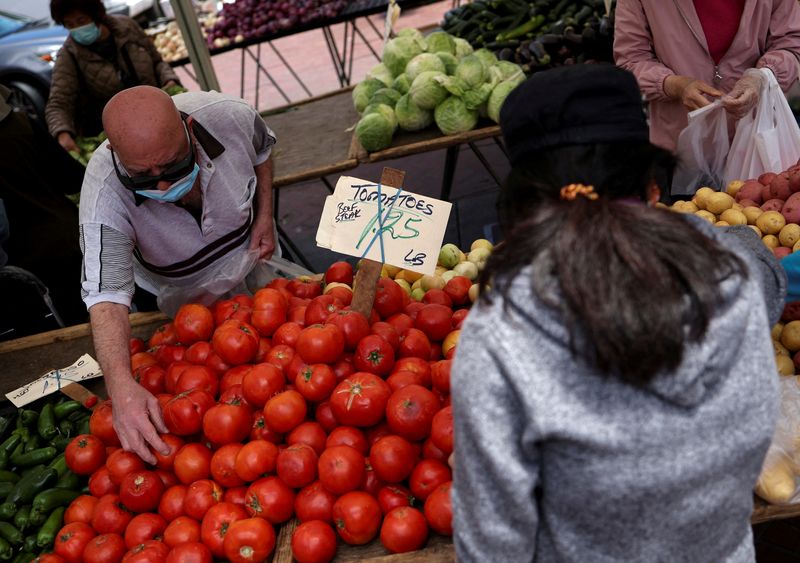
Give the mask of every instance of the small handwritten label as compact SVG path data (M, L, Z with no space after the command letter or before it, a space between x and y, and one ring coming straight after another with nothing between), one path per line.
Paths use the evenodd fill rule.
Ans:
M37 379L13 391L6 393L6 397L17 407L21 407L60 390L64 386L70 383L76 383L103 376L102 372L98 363L89 354L85 354L72 365L62 369L58 369L48 372Z
M336 223L353 221L361 217L361 209L357 208L359 203L355 202L350 205L343 203L339 203L337 206L337 212L335 220Z

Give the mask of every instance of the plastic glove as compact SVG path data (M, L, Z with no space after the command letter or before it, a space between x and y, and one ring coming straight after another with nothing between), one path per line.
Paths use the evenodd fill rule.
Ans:
M748 69L734 86L732 90L721 98L722 104L731 116L738 120L748 114L758 102L763 85L764 78L761 72L756 69Z

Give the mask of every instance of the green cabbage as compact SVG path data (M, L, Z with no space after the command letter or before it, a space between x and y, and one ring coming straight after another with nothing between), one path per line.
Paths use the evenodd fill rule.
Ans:
M455 76L465 83L469 89L477 88L487 81L488 75L488 69L483 64L480 58L475 55L468 55L461 60L455 72Z
M438 31L430 34L426 37L427 47L428 52L433 53L442 52L446 52L451 54L455 54L455 46L454 37L442 31Z
M429 53L422 53L410 61L405 70L405 73L412 82L419 74L425 71L445 72L446 68L444 63L437 55Z
M446 74L439 72L427 71L422 73L413 81L409 94L414 103L420 108L425 109L432 110L448 96L448 93L444 86L436 78L446 78Z
M387 104L379 103L372 103L365 108L365 110L361 117L374 113L380 114L388 119L392 124L393 130L397 129L398 121L394 109Z
M458 59L454 56L448 53L442 52L437 52L436 54L441 60L444 64L445 68L445 72L449 75L453 75L458 65Z
M380 80L372 78L368 78L356 85L352 92L352 98L355 108L358 113L362 113L364 109L369 103L374 93L380 89L385 88L385 84Z
M487 105L487 111L489 118L490 118L497 123L499 123L502 106L508 96L519 84L513 81L504 81L497 85L492 91L489 97Z
M469 90L469 86L462 80L455 76L446 76L442 77L438 77L437 81L444 86L447 91L452 95L462 97L467 90Z
M435 122L443 134L447 135L451 135L472 130L476 125L478 121L478 112L467 108L464 102L459 98L455 96L451 96L445 100L436 107L434 112Z
M367 78L374 78L382 81L386 87L391 87L394 79L394 77L387 67L383 63L379 63L379 64L373 67L367 74Z
M471 110L479 110L481 106L487 102L495 86L495 83L486 83L479 87L479 88L466 91L461 97L464 102L466 107Z
M355 130L357 138L361 145L369 152L373 152L388 148L391 144L394 131L394 126L386 116L379 112L375 112L363 116L357 125Z
M393 108L398 100L399 100L402 94L390 88L381 88L375 92L369 101L369 104L385 104Z
M394 77L404 72L407 65L412 59L423 52L424 46L417 38L408 36L398 37L391 40L385 45L383 53L383 62Z
M473 54L480 59L488 73L488 69L497 64L498 60L493 52L485 48L477 49Z
M396 90L402 94L405 94L409 92L412 81L408 78L410 77L404 73L396 77L392 85L392 89Z
M418 44L423 45L423 50L426 50L425 39L422 33L418 29L412 28L405 28L396 32L396 37L408 37L414 39Z
M396 119L400 128L407 131L416 131L427 128L432 124L434 120L432 111L420 108L412 101L410 95L404 95L399 100L395 108Z
M454 37L455 49L455 55L459 60L464 57L473 53L474 52L473 48L467 40L458 37Z
M497 83L505 81L511 81L519 84L525 81L525 75L521 67L514 63L507 61L498 61L495 65L490 68L490 72L493 78L495 78Z

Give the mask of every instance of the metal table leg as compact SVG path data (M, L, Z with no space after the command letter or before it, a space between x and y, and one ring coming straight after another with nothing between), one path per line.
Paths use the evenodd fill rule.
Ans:
M460 150L460 145L447 147L445 155L445 160L442 185L440 198L444 201L451 201L451 192ZM452 202L457 234L457 242L459 247L461 247L461 233L460 218L458 202Z
M270 41L268 44L282 63L292 75L300 85L309 97L314 96L304 83L288 62L282 55L279 50L275 47L274 43Z
M503 182L494 170L480 150L474 142L469 142L468 145L473 152L484 167L496 182L498 186L502 186Z
M287 95L281 88L264 66L260 63L260 54L258 57L254 56L248 46L242 50L242 51L247 53L255 63L256 69L256 91L258 96L259 79L258 81L259 73L263 73L275 87L283 98L285 99L287 103L291 103L291 99Z

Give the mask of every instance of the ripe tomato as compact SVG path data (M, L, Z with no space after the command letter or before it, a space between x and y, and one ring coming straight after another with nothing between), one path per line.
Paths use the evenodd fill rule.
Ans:
M415 319L419 311L426 304L421 302L416 301L412 301L405 306L404 311L408 315L413 319Z
M198 389L194 389L179 394L172 398L163 409L164 422L171 433L182 436L196 434L202 429L203 416L215 403L213 397L205 391Z
M249 515L263 518L273 524L279 524L287 521L292 517L295 495L292 489L285 484L281 479L273 476L260 479L251 484L246 495L246 508Z
M317 469L318 457L313 448L307 444L299 443L280 450L278 454L276 468L278 477L282 480L289 486L293 488L301 488L313 482L317 476Z
M169 552L169 547L160 540L149 540L131 548L122 558L122 563L164 563Z
M332 508L337 496L326 489L320 481L317 481L305 487L298 492L294 502L294 508L296 516L301 522L313 520L320 520L328 523L332 523Z
M417 357L425 360L429 359L431 351L431 345L429 339L423 332L416 328L412 328L402 337L398 352L399 358L410 357Z
M251 405L258 408L262 408L270 397L284 390L285 386L285 378L281 369L270 363L265 363L256 364L249 370L245 374L242 381L242 389L244 396Z
M203 433L215 448L227 444L241 442L249 435L251 426L252 417L250 409L240 404L226 404L220 403L210 408L203 416Z
M283 434L276 432L267 425L264 416L263 411L257 411L253 413L253 421L250 434L250 440L265 440L276 444L280 443L283 438Z
M186 361L178 361L172 363L167 367L164 385L166 393L174 394L178 379L185 369L193 365Z
M347 352L331 366L336 377L337 384L344 380L347 377L356 372L353 363L353 353Z
M256 292L253 301L253 310L251 316L252 325L256 328L262 337L271 337L280 326L287 321L288 304L287 300L277 289L265 288Z
M453 276L445 285L443 290L455 305L461 305L466 304L469 300L469 290L473 282L464 276Z
M210 475L210 467L212 455L211 451L206 445L199 443L186 443L178 452L175 458L174 471L180 482L187 485L201 479L207 479Z
M295 357L295 349L285 345L280 345L280 344L272 347L267 355L266 361L274 365L280 369L285 377L287 374L287 369Z
M400 336L395 327L382 321L371 324L371 334L375 334L387 341L395 352L399 349L400 341Z
M225 553L223 547L223 543L226 535L232 524L237 521L246 519L248 516L244 508L230 503L222 502L211 507L206 513L201 523L201 539L204 544L208 546L214 556L219 557L224 557Z
M167 488L159 502L158 512L168 523L185 514L184 506L185 502L185 497L189 487L185 485L180 484Z
M398 483L410 475L416 464L416 451L412 444L400 436L391 435L380 438L371 448L369 459L371 465L379 479L388 483Z
M205 365L210 355L214 351L210 343L205 341L200 342L197 342L188 347L184 355L184 360L192 364L201 365Z
M174 393L178 394L196 389L200 389L207 392L211 397L216 397L219 389L219 379L214 371L209 367L202 365L191 365L182 370L179 375L174 387Z
M345 338L345 351L353 351L360 340L370 334L370 328L368 320L360 313L350 310L340 310L331 314L327 318L325 322L329 324L333 324L340 328Z
M79 475L89 475L93 473L105 464L106 460L105 444L97 437L89 434L83 434L74 438L68 445L65 451L66 463L70 470Z
M328 523L317 520L312 520L303 523L297 527L292 536L291 543L293 557L299 563L318 563L330 561L335 557L337 546L336 534Z
M322 287L320 282L311 280L310 278L301 277L292 280L287 284L286 289L293 295L297 297L311 299L322 294Z
M115 485L111 480L110 473L107 467L103 466L94 473L92 475L89 480L89 491L92 496L99 498L107 494L118 494L118 485Z
M96 497L88 495L81 495L72 501L64 514L64 523L67 524L74 522L90 523L98 500Z
M425 544L428 534L428 528L425 516L419 510L403 506L392 509L386 516L381 527L380 536L381 541L385 548L393 553L403 553L418 550Z
M82 560L81 556L86 546L96 534L94 530L87 524L82 522L74 522L68 524L61 528L55 538L54 553L70 563L80 563Z
M350 446L357 450L362 456L366 456L369 450L369 447L365 435L360 429L350 426L341 426L336 428L329 434L325 443L325 447L330 448L339 445L345 445Z
M259 563L266 560L275 547L276 539L275 532L271 524L260 518L247 518L233 523L228 530L223 541L223 549L226 559L233 563L243 563L252 562Z
M271 339L269 338L261 337L259 340L259 347L255 357L253 361L255 363L261 363L265 361L268 353L272 346Z
M452 482L447 482L437 487L430 495L425 502L424 509L425 518L432 529L438 533L444 535L452 535L452 519L451 488Z
M387 278L380 278L377 283L376 292L374 302L374 307L381 318L386 319L393 315L402 311L404 300L403 295L405 292L395 281Z
M290 307L287 319L289 322L296 323L304 327L305 323L304 319L307 306L305 305L299 305Z
M290 431L300 424L305 418L307 413L307 403L301 394L293 390L286 390L274 396L268 400L264 407L264 415L267 425L272 429L277 432L285 433Z
M156 508L165 489L160 477L155 472L142 470L129 473L124 477L120 485L120 490L119 497L124 506L135 513L141 513L150 511Z
M340 383L332 393L330 401L332 412L338 424L362 427L371 426L376 424L382 420L391 391L385 381L373 374L364 372L357 372Z
M432 459L423 459L417 465L412 472L409 481L409 487L415 497L421 501L425 501L433 490L452 479L451 471L448 465L443 462Z
M223 497L223 501L238 505L244 508L246 503L246 494L248 487L246 486L239 486L225 490Z
M202 543L196 542L191 542L178 545L171 549L166 559L166 563L212 563L213 557L211 550L207 546Z
M346 543L353 545L364 545L373 539L377 533L380 526L381 518L380 508L377 501L369 494L359 491L353 491L343 495L334 503L333 512L333 517L337 532Z
M276 445L265 440L254 440L245 444L237 454L234 467L237 476L245 482L252 482L266 474L274 471L277 463L278 449Z
M297 389L308 401L315 402L319 402L328 398L337 384L336 376L331 368L326 364L314 364L310 365L306 365L301 368L295 381L295 385Z
M433 388L445 394L450 394L450 376L452 364L452 360L439 360L431 366L431 377Z
M346 445L338 445L326 449L319 458L319 479L325 488L334 494L339 495L356 490L360 487L364 480L366 470L364 456L355 449Z
M433 442L429 437L423 444L422 451L422 455L424 459L434 459L443 463L447 463L448 459L448 455L443 452L438 448L437 448Z
M302 443L310 446L318 456L324 451L327 437L324 429L318 422L308 421L302 423L290 432L286 437L286 444L289 446Z
M151 350L154 356L162 367L166 368L174 362L183 361L185 355L186 349L184 346L178 345L169 345L163 344Z
M344 351L345 340L343 332L334 324L308 326L299 334L296 350L306 364L316 364L321 363L332 364L341 356Z
M432 289L427 291L423 297L422 303L426 305L429 304L439 304L452 309L453 302L447 293L441 289Z
M409 371L394 371L386 380L393 393L405 387L412 385L424 386L424 378L420 373Z
M187 490L184 502L184 510L187 516L199 521L202 520L208 510L213 506L223 501L223 489L215 482L209 479L202 479L192 483Z
M252 369L253 365L240 365L226 370L220 381L220 389L224 391L236 385L243 385L245 375Z
M197 521L187 516L180 516L169 523L164 532L163 537L164 543L170 547L173 548L181 544L200 541L201 533L200 523Z
M359 489L360 490L367 493L376 498L379 491L386 483L379 478L370 463L369 458L365 458L365 476Z
M138 353L144 352L146 350L145 345L143 340L139 338L129 338L129 354L132 356Z
M191 303L180 306L174 320L174 326L176 335L179 342L184 345L190 345L196 342L209 340L213 332L214 326L214 319L211 311L206 307L199 304Z
M120 447L121 443L113 427L112 410L112 402L109 400L102 403L95 408L90 418L90 433L98 438L108 447Z
M114 485L119 486L125 476L129 473L136 471L143 470L145 466L143 461L134 453L118 449L111 453L106 460L106 467L109 471L109 477Z
M129 550L148 541L161 537L167 526L167 522L162 516L152 513L143 513L134 517L128 525L125 531L124 536L125 545Z
M323 428L326 432L330 432L338 426L338 423L333 414L330 402L328 401L323 401L317 405L314 415L316 420Z
M241 405L247 408L250 415L252 415L252 405L245 399L243 392L243 387L240 383L229 387L220 394L218 401L221 404L226 404Z
M239 295L231 299L222 300L215 303L212 307L212 312L214 316L215 325L220 325L227 320L232 319L250 323L250 317L253 307L253 301L249 296L243 295Z
M94 511L91 524L92 528L97 532L101 534L110 533L122 534L134 515L122 504L118 495L106 495L99 499Z
M304 319L305 326L325 323L330 316L343 308L344 304L332 295L326 294L313 298L306 308Z
M430 437L434 445L446 455L449 455L453 450L453 420L452 407L448 406L437 412L433 419L431 429Z
M398 313L386 319L386 322L393 326L397 331L399 335L405 334L408 330L414 326L414 321L411 317L404 313Z
M409 440L414 441L424 440L430 434L432 421L435 415L441 408L440 402L434 393L418 385L410 385L393 393L389 399L386 409L386 416L387 422L392 432Z
M350 263L343 261L337 261L330 265L326 271L324 279L326 284L335 283L341 283L352 286L354 274L352 265Z
M224 488L229 488L242 486L245 482L238 476L235 470L235 462L239 452L243 449L243 445L239 443L231 443L223 446L213 454L210 467L212 478Z
M155 472L162 482L165 488L168 488L177 484L178 484L178 479L172 471L168 471L160 469L156 469Z
M365 435L367 440L368 446L370 449L380 438L393 434L389 428L388 424L384 421L377 425L370 428L366 430Z
M107 533L95 537L90 540L83 551L82 558L85 563L106 563L112 561L120 561L127 550L124 540L120 534L114 533Z
M351 287L346 285L331 285L326 287L324 293L332 296L342 302L345 307L350 306L352 302L353 292Z
M388 514L393 509L399 507L409 507L414 505L415 499L413 495L409 489L401 485L394 484L392 485L386 485L380 488L377 497L379 504L384 515Z
M295 354L290 362L284 369L284 374L289 384L294 384L299 373L303 369L307 366L307 365L300 356L299 354Z
M148 341L147 348L151 349L162 344L177 344L178 340L174 325L171 321L157 328Z
M453 313L451 320L452 327L454 330L461 329L464 322L469 312L469 309L459 309Z
M259 334L253 326L242 321L228 320L214 331L211 342L214 350L224 362L234 366L250 362L255 356L258 350L259 342Z
M390 373L394 365L395 360L394 351L389 343L380 336L372 334L362 338L356 347L353 360L355 368L360 371L385 376Z
M429 339L433 341L442 341L451 330L451 325L452 309L444 305L432 303L424 306L419 312L414 320L414 327L424 332Z
M281 345L286 345L293 348L295 347L300 333L303 328L300 324L292 322L286 322L277 329L272 337L272 346Z
M166 372L160 365L152 365L139 368L133 372L133 376L134 380L154 395L165 392L165 384Z

